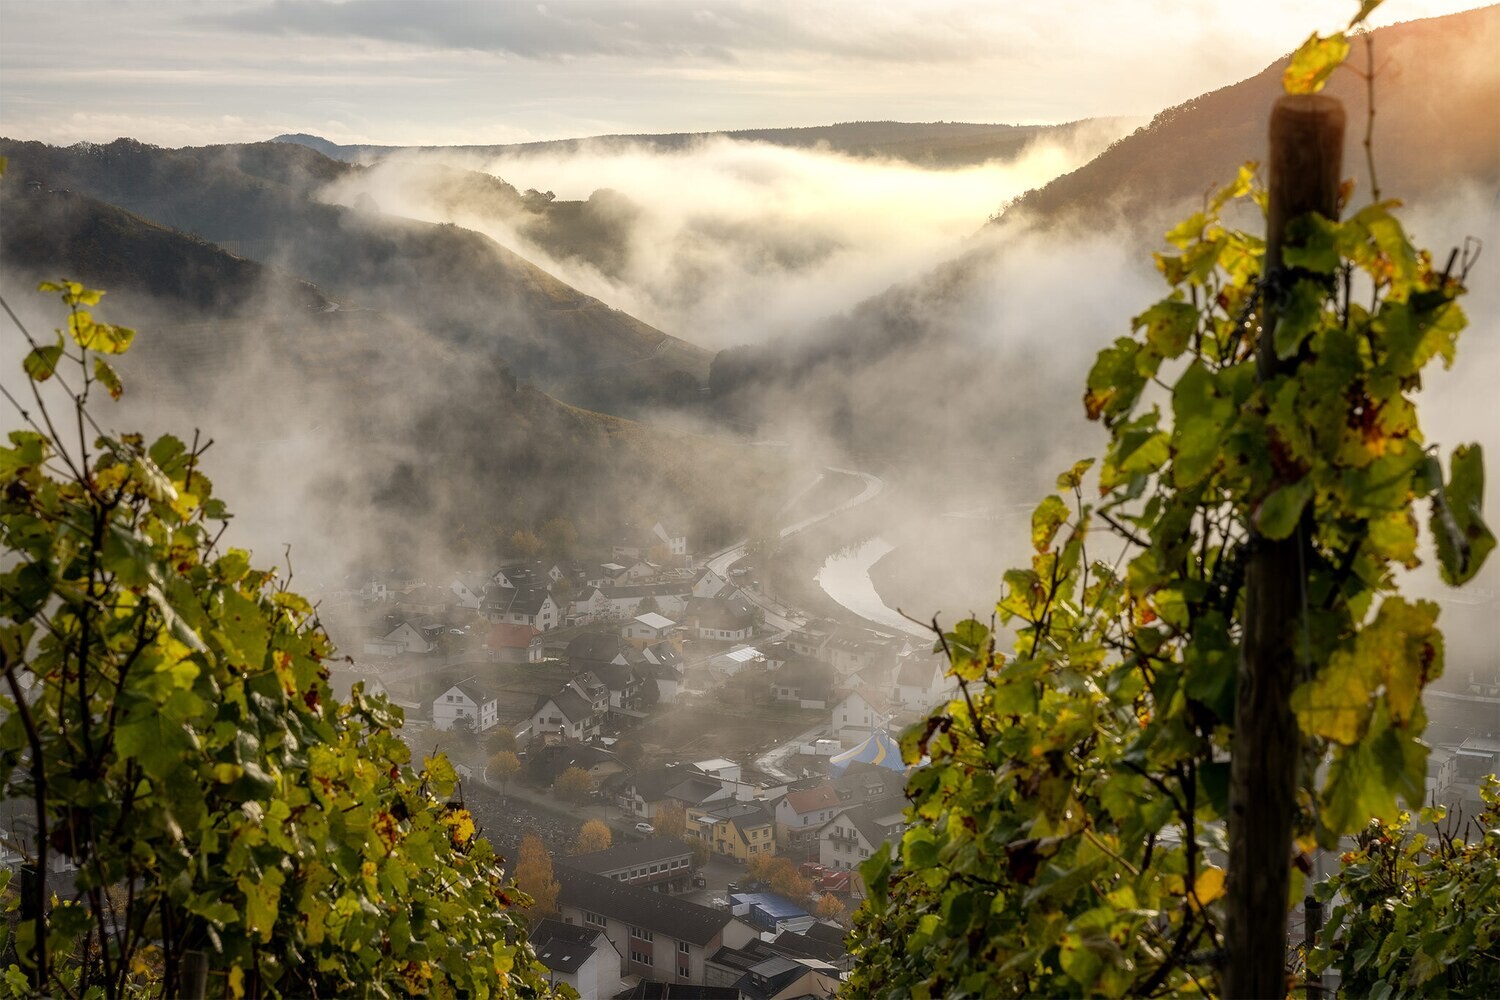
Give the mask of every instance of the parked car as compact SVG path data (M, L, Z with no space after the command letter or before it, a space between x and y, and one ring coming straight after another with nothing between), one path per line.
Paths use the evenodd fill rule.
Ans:
M651 823L642 821L635 824L635 831L640 834L649 835L655 832L654 826Z

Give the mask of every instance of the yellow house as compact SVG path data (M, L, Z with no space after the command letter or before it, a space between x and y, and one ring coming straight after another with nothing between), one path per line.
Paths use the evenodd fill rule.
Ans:
M691 807L688 811L688 825L713 853L730 856L747 863L751 858L775 854L774 819L762 805L753 803L732 802L721 805Z

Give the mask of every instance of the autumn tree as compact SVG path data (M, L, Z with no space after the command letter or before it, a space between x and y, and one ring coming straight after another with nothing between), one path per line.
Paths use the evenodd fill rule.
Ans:
M502 796L506 795L509 781L516 777L521 771L521 763L516 753L506 750L502 750L495 753L488 759L486 772L487 780L499 783L502 791Z
M831 893L824 893L819 898L815 907L815 913L820 919L829 920L841 924L845 924L848 917L848 910L843 901Z
M571 855L581 855L606 850L612 846L612 833L609 827L602 821L595 819L591 819L583 823L571 850Z
M495 726L485 735L485 745L492 754L504 751L514 753L517 749L517 741L513 730L506 726Z
M515 869L516 884L532 899L529 916L534 921L557 913L557 901L560 887L555 878L551 857L539 836L529 832L522 840Z
M686 839L687 829L686 807L680 802L671 799L658 808L652 822L658 835Z
M112 364L135 340L135 331L94 317L102 293L65 280L41 285L64 303L65 321L53 338L26 338L25 377L0 387L22 424L0 448L0 791L29 821L14 913L6 929L6 984L11 994L84 997L201 995L211 974L215 995L327 996L355 992L511 995L545 990L542 972L509 909L519 898L467 810L454 800L455 769L439 754L415 762L399 734L402 712L356 685L347 702L338 702L327 680L336 653L312 606L270 570L254 568L249 552L221 546L231 514L208 477L203 440L107 433L96 415L102 393L117 398L125 389ZM50 874L61 860L72 873Z
M578 535L577 529L571 520L559 517L547 520L540 527L539 532L542 549L550 558L558 560L568 560L574 558L577 549Z
M572 802L585 802L595 789L594 778L586 770L576 767L568 767L554 782L554 791L559 797Z
M541 540L533 533L526 530L518 529L511 534L508 540L508 552L517 558L533 559L540 553L542 546Z

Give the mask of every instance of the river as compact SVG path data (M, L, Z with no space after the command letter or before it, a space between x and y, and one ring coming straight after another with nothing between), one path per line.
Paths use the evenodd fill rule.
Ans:
M815 577L815 581L826 594L842 607L873 623L929 639L931 631L906 619L883 602L870 577L870 568L896 547L878 535L853 548L830 555Z

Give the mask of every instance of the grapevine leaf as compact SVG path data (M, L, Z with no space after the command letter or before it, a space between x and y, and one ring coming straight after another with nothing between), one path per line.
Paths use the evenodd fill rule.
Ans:
M1283 74L1283 87L1288 94L1312 94L1321 90L1331 75L1347 58L1350 46L1345 34L1340 32L1326 37L1313 33L1293 55Z
M1045 553L1049 551L1053 540L1058 530L1068 517L1069 511L1063 500L1058 495L1054 494L1046 497L1033 511L1031 521L1031 537L1033 546L1038 553Z
M23 367L27 375L37 382L45 382L53 375L63 355L63 346L60 342L54 345L38 346L29 352L23 362Z
M1484 475L1481 445L1475 444L1454 449L1450 462L1451 475L1446 485L1439 480L1433 492L1431 527L1435 537L1442 577L1450 585L1461 585L1474 577L1496 545L1495 537L1482 519Z
M119 399L123 392L123 385L114 369L100 357L94 357L94 376L107 390L112 398Z
M1295 482L1279 487L1264 500L1256 511L1255 520L1256 526L1262 537L1277 540L1288 538L1296 528L1303 512L1314 492L1313 482L1306 477Z

